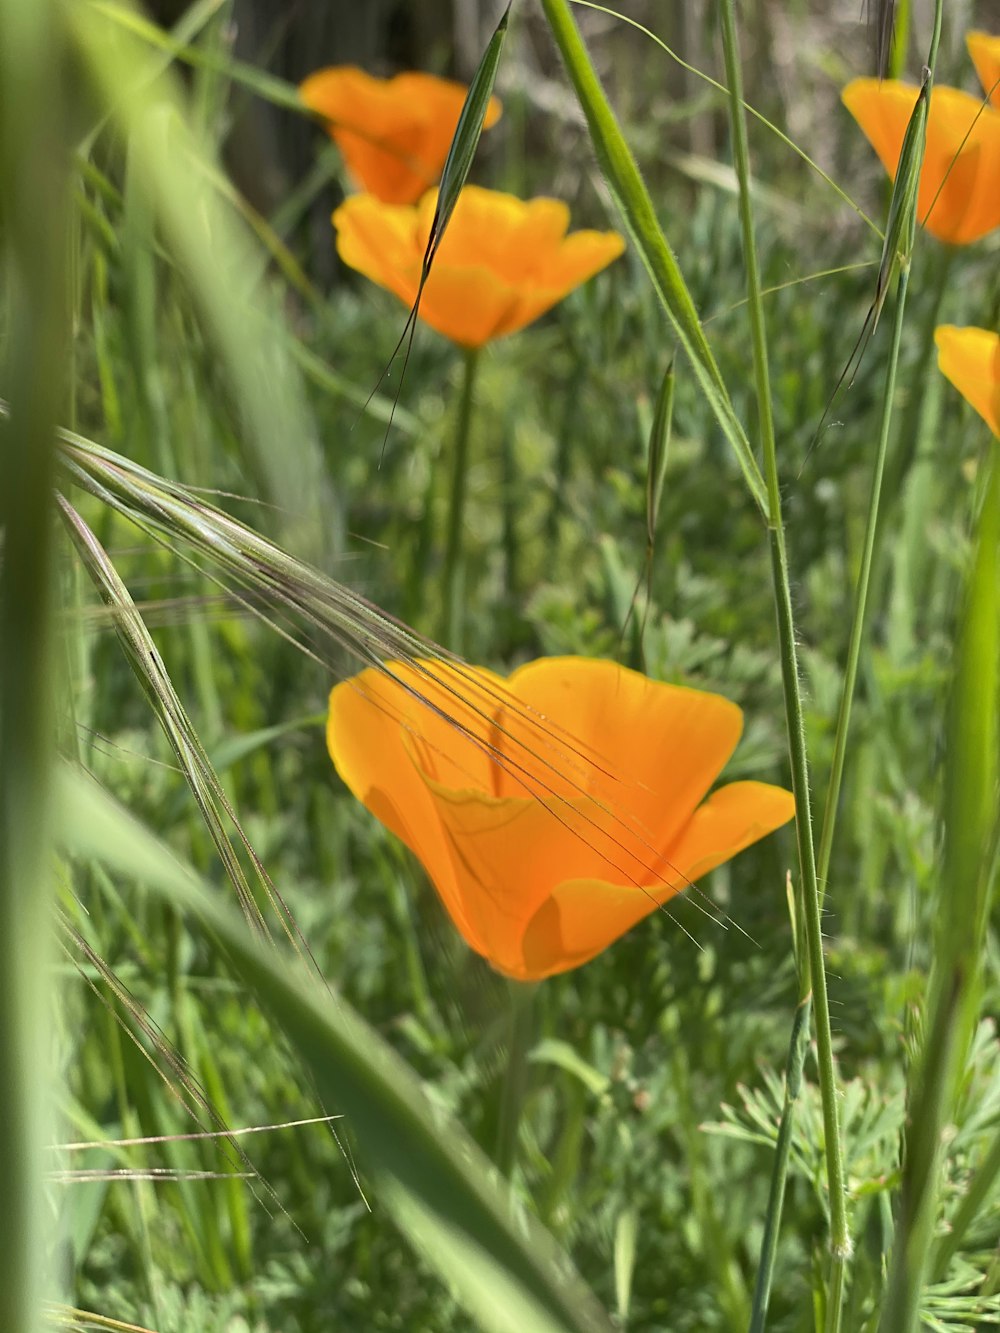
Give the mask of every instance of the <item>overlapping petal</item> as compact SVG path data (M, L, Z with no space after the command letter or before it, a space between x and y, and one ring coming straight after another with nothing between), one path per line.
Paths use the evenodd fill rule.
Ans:
M925 156L918 186L917 221L939 240L960 246L980 239L1000 225L1000 113L963 91L942 86L932 89L928 113ZM920 90L916 86L896 80L856 79L843 90L843 101L862 129L889 174L894 177L897 170L906 128Z
M986 422L994 434L1000 437L1000 334L976 327L959 327L948 325L935 329L935 340L938 350L939 368Z
M567 235L569 211L560 201L544 198L523 201L510 195L469 185L463 189L435 257L433 267L421 299L420 316L432 327L461 346L476 347L526 326L621 254L625 243L619 234L584 230ZM436 201L436 191L429 191L415 207L387 205L370 195L350 197L333 214L338 251L343 261L411 305L415 299Z
M329 134L337 144L354 179L365 190L388 203L411 204L439 180L468 90L461 84L419 72L406 72L389 79L379 79L352 65L319 70L303 81L299 90L302 101L325 121ZM490 128L502 114L499 100L491 97L483 127Z
M656 907L700 876L793 817L792 794L769 784L741 782L706 795L737 744L743 720L739 708L718 695L651 681L613 663L554 657L529 664L504 681L482 670L429 662L364 672L331 691L328 744L335 766L353 793L417 854L465 941L506 975L533 980L574 967L594 956Z
M985 92L994 108L1000 111L1000 36L995 36L979 31L974 31L967 34L966 40L969 53Z

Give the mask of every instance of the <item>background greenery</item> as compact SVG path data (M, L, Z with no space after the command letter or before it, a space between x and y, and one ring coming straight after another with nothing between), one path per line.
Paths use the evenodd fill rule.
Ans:
M143 88L105 120L125 59L123 10L80 4L59 45L66 84L68 291L64 392L52 388L54 420L209 499L423 633L438 632L449 457L461 366L453 348L421 328L388 434L386 385L364 409L405 317L394 299L335 266L326 219L342 188L335 150L255 72L276 60L275 43L233 54L235 6L222 0L177 15L175 89L196 135L169 141L163 102ZM108 1144L47 1158L50 1262L65 1288L59 1322L95 1327L69 1307L160 1330L460 1329L472 1326L453 1289L412 1254L347 1119L226 1139L112 1146L114 1140L283 1123L339 1111L231 960L187 913L91 858L59 866L56 1051L60 1140ZM514 1185L621 1328L680 1331L747 1327L797 986L785 879L795 852L787 829L727 866L579 971L544 983ZM467 658L504 670L541 653L617 656L658 676L723 691L746 709L747 731L729 775L789 781L767 550L757 512L686 363L678 358L674 427L643 643L625 618L645 561L646 451L653 398L674 345L638 258L631 252L537 325L486 350L477 383L467 532ZM950 257L920 237L911 289L885 520L826 907L827 963L840 1077L854 1255L843 1327L873 1328L891 1235L906 1074L932 954L946 698L986 429L934 371L925 343L934 321L996 325L1000 302L996 238ZM358 661L277 598L240 603L178 536L163 547L90 493L66 491L117 569L255 852L286 904L318 970L409 1064L432 1100L492 1152L506 1037L506 987L456 937L418 867L337 783L321 735L327 689ZM870 303L878 237L769 130L754 124L752 143L778 443L816 793L825 792L887 351L882 329L816 443L813 437ZM618 20L578 11L751 439L756 431L742 255L723 95L679 72L662 49ZM211 834L83 563L59 531L56 638L60 745L208 882L231 896ZM887 195L875 161L836 98L841 84L870 65L863 33L806 8L748 10L748 95L878 219ZM515 17L498 84L505 119L485 140L475 178L500 188L567 198L577 225L617 225L541 16L527 4ZM768 1327L799 1330L822 1320L827 1259L822 1124L808 1061ZM996 939L990 936L982 1023L948 1149L943 1209L951 1212L999 1134ZM929 1327L969 1327L998 1316L1000 1193L994 1184L923 1308ZM260 171L305 138L311 158L265 216L249 209L217 164L248 101L269 107ZM0 310L8 398L23 270L11 205ZM939 78L972 84L960 51L965 16L950 15ZM713 14L706 12L684 48L717 76ZM85 25L110 22L119 34L101 56ZM427 67L448 71L452 53L441 40L427 47ZM652 5L626 9L656 29ZM263 310L241 330L248 298Z

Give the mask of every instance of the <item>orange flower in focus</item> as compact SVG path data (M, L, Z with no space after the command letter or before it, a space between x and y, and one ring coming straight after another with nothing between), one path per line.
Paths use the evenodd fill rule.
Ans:
M329 752L342 779L358 799L418 856L464 941L504 975L534 981L582 965L695 880L794 817L793 796L782 788L752 781L734 782L707 794L736 747L742 728L742 710L720 695L656 682L611 662L568 657L543 659L520 668L506 681L484 669L428 661L366 670L331 691L327 736Z
M976 31L967 34L966 40L969 53L985 92L994 108L1000 111L1000 37Z
M938 239L958 246L976 241L1000 225L1000 113L965 92L942 86L932 88L928 113L925 155L918 186L917 221ZM856 79L846 86L841 98L862 129L889 174L895 177L907 125L920 91L916 86L896 80Z
M939 368L986 422L995 436L1000 436L1000 334L974 327L959 327L947 325L935 329L935 342L938 348Z
M467 185L462 191L439 246L421 300L419 315L433 328L456 343L472 349L527 326L622 253L625 240L615 232L580 231L567 235L570 214L565 203L544 197L525 202L509 194ZM413 207L387 205L369 194L350 197L333 213L338 252L345 263L398 296L407 306L414 304L437 197L437 190L429 192Z
M337 144L354 179L365 190L388 203L411 204L439 180L468 90L463 85L419 72L403 73L389 79L379 79L354 66L321 69L307 78L298 88L303 103L325 120L328 133ZM495 97L490 100L483 128L490 128L501 115L501 103Z

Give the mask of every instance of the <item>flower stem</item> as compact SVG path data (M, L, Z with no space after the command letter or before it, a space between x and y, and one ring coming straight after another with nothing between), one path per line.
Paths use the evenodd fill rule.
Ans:
M533 1041L535 1025L535 999L537 984L511 981L508 987L510 1000L507 1060L502 1083L496 1155L497 1166L504 1177L509 1179L516 1161L520 1121L527 1079L527 1056Z
M46 1183L45 1144L51 1139L49 1073L54 1052L53 969L54 854L50 838L49 791L55 715L53 688L57 662L52 610L56 556L52 518L55 424L64 407L68 339L66 270L68 145L64 138L65 102L70 96L71 65L65 55L61 6L45 2L24 6L13 0L0 0L0 82L4 102L0 126L0 190L4 202L4 270L17 276L5 289L5 331L0 380L9 394L9 417L0 422L0 729L0 1178L3 1182L3 1242L0 1246L0 1327L7 1333L34 1333L42 1327L41 1300L57 1296L57 1278L49 1262L54 1238Z
M790 757L795 802L800 876L801 913L805 925L809 981L815 1018L830 1211L831 1248L836 1259L845 1260L852 1250L848 1227L836 1081L823 952L821 905L813 839L808 766L789 574L782 515L768 367L766 333L751 204L749 157L733 0L720 0L720 7L735 165L739 183L739 206L745 265L757 404L763 448L763 469L767 493L767 518ZM793 1073L800 1079L806 1041L793 1029L788 1090L789 1110L794 1101ZM773 1212L769 1219L772 1230L777 1229L784 1186L782 1177L772 1181ZM808 1018L809 998L801 994L795 1028ZM765 1272L761 1285L765 1294L759 1323L762 1327L772 1272ZM776 1236L770 1248L772 1271ZM787 1173L787 1141L786 1158L779 1172ZM839 1310L832 1327L839 1326Z
M454 652L461 653L463 649L464 627L465 565L462 541L467 484L470 428L474 385L479 356L478 348L464 349L463 379L455 443L444 567L445 608L444 613L444 643Z

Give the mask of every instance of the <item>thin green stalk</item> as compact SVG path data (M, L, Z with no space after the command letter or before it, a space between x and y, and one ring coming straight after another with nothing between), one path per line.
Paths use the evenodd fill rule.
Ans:
M455 443L444 567L445 609L444 643L452 652L461 653L464 632L465 561L462 542L468 477L469 441L475 378L479 359L479 349L471 348L464 351L463 378Z
M805 1058L808 1049L811 1020L811 993L801 997L795 1011L786 1067L784 1102L775 1151L764 1230L755 1285L749 1333L764 1333L778 1244L789 1165L795 1107L801 1088Z
M818 852L818 871L821 891L825 893L847 750L851 714L866 622L868 597L879 529L882 488L892 421L900 350L905 320L906 299L909 280L909 263L901 268L893 322L891 347L884 386L880 426L871 486L862 557L835 733L834 747Z
M799 888L815 1020L830 1211L830 1245L836 1261L844 1262L851 1252L847 1213L836 1079L824 962L820 895L813 840L807 755L788 566L781 507L776 444L771 406L765 323L752 211L749 154L733 0L722 0L720 5L735 165L739 184L739 208L745 264L756 396L763 451L763 468L767 491L768 527L796 817L800 871ZM839 1308L827 1328L839 1328ZM793 1062L800 1044L793 1041L791 1050ZM770 1273L764 1274L763 1287L770 1287ZM776 1191L776 1202L780 1202L781 1188ZM801 1022L801 1005L795 1021Z
M516 1163L521 1115L527 1082L528 1056L535 1034L535 999L538 984L512 981L508 987L510 1003L508 1049L501 1094L496 1161L502 1175L508 1180Z
M55 4L0 0L0 238L11 306L0 379L10 390L10 416L0 423L0 973L0 1173L4 1201L0 1233L0 1328L6 1333L33 1333L42 1327L41 1302L49 1283L47 1259L53 1238L51 1216L45 1195L45 1147L49 1132L48 1064L52 1048L51 926L54 890L49 820L49 778L54 719L52 692L55 659L51 611L54 564L52 511L53 447L67 364L66 144L62 140L62 92L68 79Z

